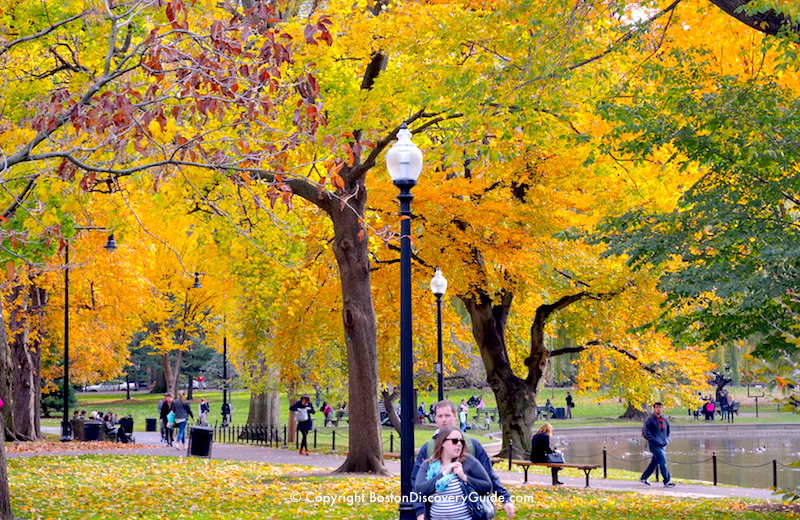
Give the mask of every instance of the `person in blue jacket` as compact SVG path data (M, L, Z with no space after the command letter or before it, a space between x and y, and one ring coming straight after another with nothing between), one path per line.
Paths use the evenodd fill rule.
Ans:
M664 409L662 402L655 402L653 405L653 412L645 421L642 430L643 437L647 440L652 457L651 462L640 477L640 481L645 485L650 486L648 479L658 466L663 477L664 487L674 487L667 465L667 460L665 449L669 442L670 430L670 426L667 418L663 415Z
M513 518L515 513L515 507L510 494L501 483L493 468L488 455L482 445L476 439L465 436L466 444L466 453L476 458L489 476L492 484L492 492L497 494L502 505L509 518ZM434 440L438 437L439 432L446 428L456 428L457 409L453 403L446 399L435 404L435 410L434 421L438 428L433 437ZM428 441L420 447L411 475L411 483L415 482L420 468L433 452L433 441ZM425 520L425 505L422 501L418 501L413 503L418 520Z

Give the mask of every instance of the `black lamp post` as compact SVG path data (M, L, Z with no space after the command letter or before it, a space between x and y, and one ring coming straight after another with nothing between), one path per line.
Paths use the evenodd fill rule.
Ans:
M69 308L69 275L70 271L69 256L69 241L65 240L64 301L64 346L63 369L63 384L62 391L63 395L62 426L62 430L61 441L63 442L71 440L71 431L69 419ZM117 247L113 233L111 233L104 248L109 252L113 252ZM106 228L98 227L76 227L75 231L108 231Z
M400 375L401 397L400 401L401 409L401 498L399 509L401 520L415 520L414 506L410 501L412 489L411 475L414 461L414 425L416 411L414 407L412 324L411 285L411 202L414 198L410 191L416 183L422 168L422 153L411 140L411 133L404 122L397 134L397 141L386 154L387 168L394 184L401 190L398 198L400 202L401 236L401 311L400 349L401 365Z
M230 421L230 407L228 403L228 383L227 360L227 337L226 333L223 337L223 402L222 406L223 426L227 426Z
M438 401L444 401L443 382L443 358L442 335L442 297L445 293L447 289L447 279L442 275L441 270L437 268L435 274L430 283L430 287L437 300L437 362L435 368L437 374L438 386Z

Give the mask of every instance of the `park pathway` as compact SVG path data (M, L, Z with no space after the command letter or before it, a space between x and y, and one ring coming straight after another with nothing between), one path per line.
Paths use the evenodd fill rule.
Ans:
M679 479L675 488L666 488L655 482L649 488L636 481L592 478L590 482L592 489L635 492L643 494L680 497L708 498L725 497L780 501L780 496L774 494L771 490L728 486L715 486L695 484L681 484ZM213 443L211 458L218 459L309 466L319 468L321 474L329 472L339 466L344 460L344 455L312 453L308 456L302 456L293 450L273 448L261 446ZM121 454L186 457L186 451L166 446L160 442L160 434L152 432L135 432L136 443L145 447L141 448L98 451L29 452L13 454L6 454L8 458L35 456L100 454ZM523 484L523 471L510 472L497 470L502 482L513 484ZM531 474L528 479L529 485L546 486L550 485L550 476ZM569 487L584 488L586 480L582 477L564 477L560 478ZM399 461L387 459L386 464L388 470L397 476L400 472ZM60 429L44 427L44 432L58 434ZM592 475L601 475L601 471L595 470Z

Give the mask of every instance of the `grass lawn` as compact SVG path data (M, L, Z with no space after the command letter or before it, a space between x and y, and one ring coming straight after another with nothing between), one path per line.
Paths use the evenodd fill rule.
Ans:
M310 468L214 460L161 457L95 455L75 457L54 456L10 459L8 468L13 509L19 517L38 519L162 519L240 519L244 518L277 519L311 518L318 519L397 519L396 499L400 488L397 478L359 478L304 476L297 474ZM747 510L750 503L737 499L707 500L659 497L639 494L529 486L512 486L511 490L517 501L518 518L565 520L618 519L766 519L777 520L799 517L784 513L764 513Z

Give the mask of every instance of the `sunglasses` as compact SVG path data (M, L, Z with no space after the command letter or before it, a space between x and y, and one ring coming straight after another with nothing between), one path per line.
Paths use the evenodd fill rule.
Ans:
M459 444L464 445L465 443L464 439L458 438L447 438L446 437L445 442L450 441L453 445L457 445Z

